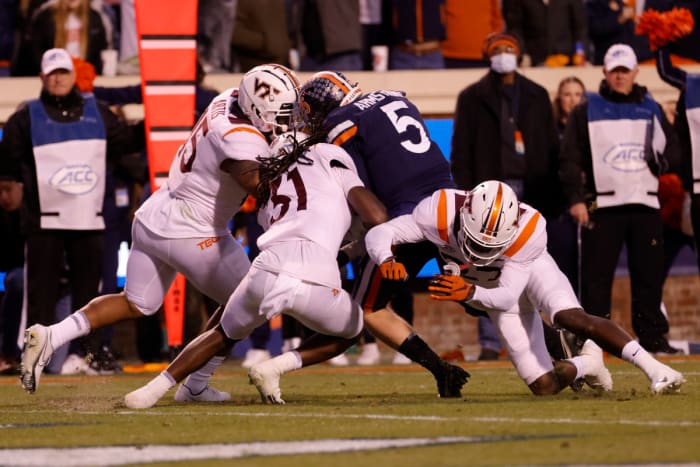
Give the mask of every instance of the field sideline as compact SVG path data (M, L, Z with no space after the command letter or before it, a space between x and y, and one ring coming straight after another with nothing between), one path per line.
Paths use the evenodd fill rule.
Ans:
M439 400L432 377L416 365L336 368L319 366L291 373L282 379L284 406L263 405L241 368L228 363L213 378L214 386L231 392L234 400L225 404L180 404L172 400L172 391L154 408L144 411L127 410L120 402L124 394L146 382L153 374L94 377L45 376L34 396L22 392L16 377L0 377L0 465L190 465L293 466L331 465L335 467L377 465L381 467L455 465L674 464L700 465L700 360L696 357L666 358L665 362L684 372L688 381L679 395L651 396L645 376L632 366L612 357L606 360L615 380L615 389L609 393L563 391L559 396L538 398L530 394L508 362L463 363L473 375L459 400Z

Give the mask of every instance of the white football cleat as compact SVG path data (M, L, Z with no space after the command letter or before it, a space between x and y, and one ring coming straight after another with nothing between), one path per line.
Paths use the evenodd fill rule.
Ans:
M194 394L186 384L181 384L175 393L174 399L179 402L222 402L229 401L231 397L230 393L215 389L208 385L198 393Z
M328 360L328 363L332 366L347 366L351 363L347 357L344 353L342 353Z
M357 364L365 366L378 364L380 361L380 354L379 349L377 343L367 343L362 346L362 350L356 361Z
M654 394L663 394L676 393L680 392L680 388L686 381L681 373L669 367L664 365L663 371L657 374L651 381L651 392Z
M91 376L99 374L89 366L85 358L80 356L76 354L69 354L64 361L63 366L62 364L60 375L74 375L85 374Z
M127 394L124 399L125 407L133 409L145 409L153 407L164 394L165 393L160 394L156 391L153 390L152 385L148 384Z
M584 342L579 355L586 358L586 374L584 378L587 385L593 389L607 391L613 390L613 382L611 374L605 366L603 358L603 351L596 343L589 339Z
M49 328L42 325L37 324L32 326L25 331L24 344L21 361L20 380L21 386L29 393L34 393L38 386L40 378L44 369L51 359L53 352L53 348L51 344L51 332Z
M260 394L263 403L276 404L285 404L285 402L281 397L281 391L279 384L281 373L270 360L254 366L248 370L249 383L255 385Z

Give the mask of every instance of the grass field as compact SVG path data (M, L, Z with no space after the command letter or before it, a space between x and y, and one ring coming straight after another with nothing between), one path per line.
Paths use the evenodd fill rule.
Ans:
M556 397L533 397L507 362L463 364L473 374L460 400L438 400L432 377L418 366L398 366L333 368L323 365L285 375L281 383L286 406L263 405L241 368L229 363L212 379L215 386L232 392L234 401L224 404L180 404L172 401L172 392L150 411L131 411L119 405L122 396L149 380L153 374L123 375L108 377L43 377L37 394L29 395L20 390L16 376L0 378L0 465L117 465L134 464L167 465L307 466L360 467L555 464L700 464L700 360L687 357L665 361L686 374L687 382L679 395L651 396L645 376L632 366L613 358L607 360L616 385L611 393L574 393L568 389Z

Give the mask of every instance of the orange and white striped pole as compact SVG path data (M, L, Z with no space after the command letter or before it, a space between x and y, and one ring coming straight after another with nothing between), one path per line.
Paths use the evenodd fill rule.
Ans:
M196 64L197 0L135 0L135 12L139 43L141 78L150 178L152 191L157 190L167 178L170 165L179 147L187 138L194 123L195 101ZM164 301L168 345L172 348L181 346L183 342L185 295L185 278L179 273Z

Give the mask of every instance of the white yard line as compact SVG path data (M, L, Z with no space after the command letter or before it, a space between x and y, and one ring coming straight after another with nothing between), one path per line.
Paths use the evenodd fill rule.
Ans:
M496 417L472 417L466 416L454 417L432 416L412 416L373 414L339 414L317 413L300 413L296 414L287 412L269 413L241 412L229 412L221 411L207 412L183 410L170 410L173 408L168 406L168 410L145 410L141 411L125 410L118 411L113 414L130 416L137 415L160 416L198 416L241 417L322 418L407 421L446 422L479 422L500 423L557 424L614 425L619 424L635 426L650 426L685 427L700 426L700 421L686 420L635 420L619 419L611 420L568 418ZM82 411L36 410L32 411L22 410L5 410L4 413L21 412L22 414L35 413L45 414L54 413L77 415L105 415L104 411ZM17 425L0 425L0 429L17 427Z
M453 444L504 441L523 438L517 437L445 437L423 438L369 439L340 439L275 442L258 442L227 444L189 445L155 445L112 447L56 448L0 449L0 458L3 466L42 466L51 465L52 467L107 466L141 463L203 460L208 459L230 459L257 456L267 456L332 453Z

